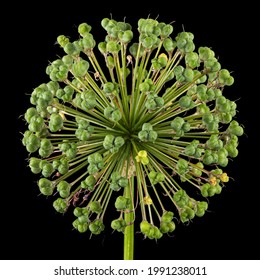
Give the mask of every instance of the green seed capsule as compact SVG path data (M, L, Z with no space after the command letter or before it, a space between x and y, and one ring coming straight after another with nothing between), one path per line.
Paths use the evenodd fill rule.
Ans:
M51 163L47 163L43 166L42 171L42 175L45 177L50 177L51 175L54 171L53 165Z
M227 86L231 86L234 82L234 77L231 76L229 77L225 80L225 85Z
M219 72L219 81L220 83L225 84L226 78L227 80L230 76L230 72L226 69L221 69Z
M201 188L201 193L203 197L207 197L211 195L209 194L211 194L209 190L212 188L210 184L208 183L206 183L202 185Z
M88 168L87 169L89 173L90 174L94 174L98 172L100 168L99 168L97 164L89 164Z
M226 157L219 157L217 163L222 167L226 167L228 164L228 158Z
M163 38L167 38L173 31L173 26L169 24L167 24L162 28L161 33L161 37Z
M154 226L154 232L150 237L148 234L148 238L155 239L160 239L163 235L161 231L160 231L158 227Z
M74 216L79 217L83 215L82 212L83 208L77 207L73 210L73 212Z
M93 235L94 234L97 235L101 233L105 228L104 224L103 224L102 220L98 220L100 219L96 220L90 223L89 225L89 229Z
M74 64L72 66L72 70L73 74L77 77L83 77L87 74L89 67L89 62L85 60L81 59L80 61L74 62Z
M90 32L92 28L91 26L86 23L81 23L78 27L78 31L80 35L84 37L84 35Z
M168 224L168 232L170 232L170 233L174 231L176 227L175 223L172 221L169 223Z
M164 212L162 217L161 220L166 223L170 223L172 221L174 214L174 213L170 211L165 211L167 212Z
M85 51L86 51L90 50L94 48L96 44L96 41L94 39L92 34L88 33L87 33L83 36L85 37L81 40L82 46L84 50Z
M186 95L184 96L182 96L179 100L179 104L181 108L191 108L193 105L192 98L190 96Z
M152 226L148 221L142 221L140 224L140 229L143 234L146 235L149 233Z
M51 180L44 178L42 178L38 181L38 185L41 192L45 195L51 195L53 192L53 185L52 181L49 181Z
M192 82L192 81L194 77L194 73L192 69L187 68L187 69L184 70L183 74L185 78L185 81L188 82Z
M67 43L69 43L69 39L65 36L64 35L60 35L57 37L57 41L60 46L64 48Z
M45 125L43 118L40 116L34 115L36 116L31 117L29 126L28 127L29 130L33 132L40 132L44 129Z
M40 163L41 163L41 159L39 159L35 157L31 157L30 159L30 163L29 164L30 168L34 168L39 169L41 170Z
M117 197L117 198L115 202L115 208L120 211L121 210L127 210L125 209L129 208L130 204L130 199L126 197L122 196L121 196Z
M31 122L29 121L33 118L32 117L38 116L38 113L35 107L31 107L27 109L25 115L24 113L25 120L29 123Z
M72 224L75 229L78 230L79 222L77 218L76 220L74 220Z
M149 162L149 158L147 157L143 157L141 158L141 162L143 165L147 165Z
M145 107L149 110L156 110L154 109L158 108L157 104L155 100L156 99L148 99L145 104Z
M90 110L94 108L95 107L97 103L96 98L96 93L92 90L86 90L81 93L81 100L82 100L81 104L82 108L86 110Z
M62 128L63 126L63 120L60 114L56 113L52 113L54 114L51 114L49 122L49 127L51 132L56 132Z
M191 41L187 41L187 44L186 44L184 49L185 53L193 52L195 49L195 44Z
M190 145L186 146L185 151L184 151L186 155L191 156L193 156L195 154L196 150L196 146L192 144L188 144Z
M69 169L69 163L67 162L65 163L63 163L59 165L58 170L61 175L63 175L67 173Z
M179 159L176 165L176 169L179 174L182 175L186 173L188 171L189 167L188 162L184 159Z
M92 175L90 175L86 177L85 182L87 186L88 189L91 190L93 189L96 183L96 180L94 176Z
M121 187L118 183L114 182L113 182L111 183L110 183L109 187L114 191L118 191L122 188Z
M156 178L157 182L163 182L165 178L165 175L164 174L159 172L158 174L157 172Z
M123 177L121 177L118 181L119 186L122 187L127 187L128 185L128 179Z
M187 194L184 190L183 191L182 189L178 191L174 194L173 199L176 202L177 206L182 208L183 207L187 205L189 200L189 198Z
M101 24L101 26L105 29L106 29L110 21L111 20L107 18L103 18L105 19L102 19Z
M71 55L72 55L72 56L77 54L77 49L75 45L76 44L74 44L70 42L68 42L68 43L64 45L64 50L66 54Z
M238 153L238 150L235 146L231 145L225 145L226 150L228 151L228 155L233 158L237 157Z
M80 224L85 224L89 222L89 218L88 215L80 215L82 216L78 217L78 220Z
M114 146L118 148L119 148L123 146L125 142L123 137L119 136L117 136L114 141Z
M119 32L118 34L118 38L119 38L121 42L125 43L129 43L132 40L133 36L133 32L130 30L125 30L127 31Z
M120 49L120 45L115 41L109 41L108 43L107 41L106 48L106 52L109 52L113 54L114 53L118 53Z
M67 204L65 200L61 198L56 199L53 203L53 206L57 212L61 213L65 213L67 209Z
M163 45L165 49L168 53L173 51L174 50L176 46L176 42L174 41L170 38L166 38L163 42Z
M205 211L208 209L208 203L205 201L199 201L197 204L197 208Z
M86 223L82 224L80 222L77 226L77 230L81 233L85 233L88 229L88 224Z
M147 35L141 38L140 39L141 42L143 47L146 49L152 49L155 44L156 44L157 38L156 36L151 35Z
M228 128L228 131L231 131L229 132L237 136L242 136L244 132L243 128L239 125L237 121L233 120L230 124Z
M104 113L105 117L106 117L115 122L118 122L122 117L122 115L119 109L117 108L110 107L106 107L104 111Z
M28 141L25 141L29 144L33 145L37 147L38 147L40 146L42 141L40 141L40 140L35 134L31 134L26 140Z
M89 203L88 206L89 210L92 212L99 214L102 212L102 208L100 202L98 201L93 201Z
M149 141L149 131L143 130L138 133L138 137L141 141L145 142Z
M71 188L70 184L66 181L63 180L62 182L61 180L57 186L57 189L59 193L62 198L67 198L70 194L70 188Z
M223 142L219 139L218 135L214 134L212 134L208 140L207 139L206 144L209 149L218 150L222 148L223 146Z
M148 175L149 178L152 184L156 184L157 183L156 180L157 172L155 171L151 171Z
M108 150L113 148L114 147L114 143L115 137L114 135L106 135L106 137L104 139L103 144L104 148Z
M42 139L41 142L41 148L46 150L53 149L53 147L50 139Z
M220 185L216 185L215 188L215 192L216 194L220 194L222 191L222 187Z
M155 171L151 171L148 175L149 178L152 184L154 185L158 183L163 182L165 178L165 175L162 173L157 172Z
M88 156L88 162L91 163L98 163L103 161L102 155L99 153L97 152Z
M202 121L207 124L213 122L214 121L214 117L212 113L205 113L202 117Z
M171 126L176 132L181 130L183 125L185 122L183 118L179 117L175 117L173 121L171 122Z
M164 234L169 232L169 223L163 222L161 222L160 225L160 231Z
M120 232L124 232L126 225L126 221L124 219L120 218L119 219L113 220L111 223L111 225L112 229L116 230Z
M198 52L199 52L199 56L202 61L206 61L213 58L215 55L214 50L213 52L210 48L206 47L199 47Z
M200 209L199 208L196 212L196 216L199 217L201 217L205 215L205 211Z
M70 55L66 55L62 57L62 59L63 63L67 66L71 66L73 64L73 60L74 61L72 56Z
M186 65L193 69L199 67L200 63L199 59L199 55L197 53L193 52L188 52L190 53L186 53L185 57L185 61Z
M210 165L214 163L214 158L211 152L212 151L206 150L203 157L203 163L207 165Z
M31 171L33 174L37 174L41 173L42 170L40 168L36 168L33 167L32 166Z

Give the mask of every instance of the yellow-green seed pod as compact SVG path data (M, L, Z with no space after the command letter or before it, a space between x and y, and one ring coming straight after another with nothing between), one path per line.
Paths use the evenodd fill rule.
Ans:
M178 206L182 208L183 207L187 205L189 201L189 198L186 192L187 191L180 189L182 190L179 190L174 194L173 199L177 205Z
M93 235L94 234L97 235L101 233L105 228L104 224L103 224L102 220L98 220L100 219L96 220L90 223L89 225L89 229Z
M151 224L147 221L142 221L140 224L140 229L143 234L146 235L150 232L151 226Z
M85 35L86 34L90 32L92 28L91 26L86 23L81 23L78 27L78 31L80 35L84 37Z
M147 165L149 162L149 158L147 157L143 157L141 158L141 162L143 165Z
M63 126L63 119L61 115L57 113L52 113L54 114L51 114L49 122L49 128L51 132L56 132L62 128Z
M101 25L104 29L106 29L110 21L110 19L108 18L104 18L103 20L102 18Z
M167 212L164 212L162 217L161 220L162 221L166 223L170 223L172 220L174 216L174 213L170 211L165 211Z
M83 208L77 207L73 210L73 212L74 216L79 217L83 215L82 212Z
M57 41L60 46L64 48L67 43L69 43L69 38L67 38L67 37L63 35L59 35L57 38Z
M124 219L120 218L118 219L116 219L111 222L111 228L118 231L119 232L124 232L126 225L126 221Z
M133 36L133 32L130 30L125 30L127 31L120 32L118 33L118 37L121 42L124 43L128 43L132 40Z
M77 226L77 230L81 233L83 233L87 231L88 229L88 224L86 223L79 223Z
M67 209L67 203L64 199L60 198L57 199L53 202L53 206L57 212L61 213L65 213Z
M92 212L99 214L102 212L102 208L100 202L98 201L93 201L88 204L88 209Z
M120 211L121 210L127 210L125 209L129 208L130 204L130 199L126 197L122 196L121 196L117 197L117 198L115 202L115 208Z
M38 113L35 107L31 107L27 109L25 114L24 115L25 119L29 124L31 119L31 118L35 116L38 116Z
M106 51L112 53L112 54L117 53L118 53L120 49L120 45L115 41L109 41L108 43L107 41L106 47Z

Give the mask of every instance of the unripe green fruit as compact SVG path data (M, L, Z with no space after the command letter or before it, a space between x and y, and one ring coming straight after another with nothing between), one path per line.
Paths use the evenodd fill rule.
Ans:
M102 212L102 208L100 202L98 201L93 201L89 203L88 206L89 210L95 213L100 214Z
M117 197L117 198L115 202L115 208L118 210L125 210L130 207L130 199L126 197L122 196L121 196Z

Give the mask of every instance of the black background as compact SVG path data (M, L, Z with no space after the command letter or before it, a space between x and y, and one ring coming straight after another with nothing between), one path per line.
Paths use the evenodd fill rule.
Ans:
M79 234L71 228L72 217L68 214L63 215L56 213L52 206L52 199L38 195L37 177L32 175L27 165L26 159L28 155L21 143L22 135L26 128L22 116L29 105L29 95L36 86L49 80L44 71L49 61L56 59L60 49L55 43L57 35L77 36L77 26L84 21L92 26L92 33L97 41L103 40L106 31L99 24L104 17L111 17L118 21L127 20L135 30L138 18L151 17L169 23L174 21L174 35L183 30L192 32L195 36L195 46L211 46L223 67L232 71L236 83L225 91L226 97L237 101L238 111L236 118L245 128L245 134L240 138L239 155L228 166L228 173L233 178L221 194L210 199L208 213L202 218L195 218L189 226L179 224L171 237L165 237L157 241L144 240L142 235L137 233L135 237L135 259L170 259L260 259L259 232L259 155L257 147L257 135L259 82L254 68L257 61L257 44L254 32L254 7L237 4L235 8L227 6L224 2L192 4L171 1L167 4L162 1L147 4L143 3L121 2L117 5L76 1L69 4L64 3L55 7L42 3L36 5L8 6L3 11L7 16L2 25L2 64L1 85L2 131L1 135L2 151L1 182L1 241L3 245L0 251L0 259L92 259L103 260L122 259L123 251L123 236L117 232L113 233L108 225L104 234L89 239L89 234Z

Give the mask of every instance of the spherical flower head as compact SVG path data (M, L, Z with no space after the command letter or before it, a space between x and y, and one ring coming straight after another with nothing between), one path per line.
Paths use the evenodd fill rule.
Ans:
M54 209L61 214L72 211L75 217L71 227L81 233L88 232L91 236L100 234L109 226L115 233L129 235L137 220L140 221L140 232L148 239L160 239L163 235L172 233L178 225L174 219L187 224L197 217L201 217L207 213L209 198L220 194L229 180L229 176L225 169L230 162L238 155L238 138L244 134L244 127L236 121L237 107L236 102L224 96L224 88L232 85L235 81L231 72L222 68L213 50L205 46L195 46L193 33L184 31L174 34L173 25L149 18L139 18L136 30L128 23L106 18L101 21L101 29L104 34L104 40L95 42L95 30L85 21L78 26L78 40L70 41L71 36L61 35L57 37L58 46L64 54L49 64L44 70L51 80L34 88L30 97L31 106L25 111L24 118L27 128L23 134L22 143L29 154L28 166L33 174L41 177L37 180L40 194L47 196L56 196L53 205ZM111 210L118 216L109 221ZM199 190L195 198L192 188Z

